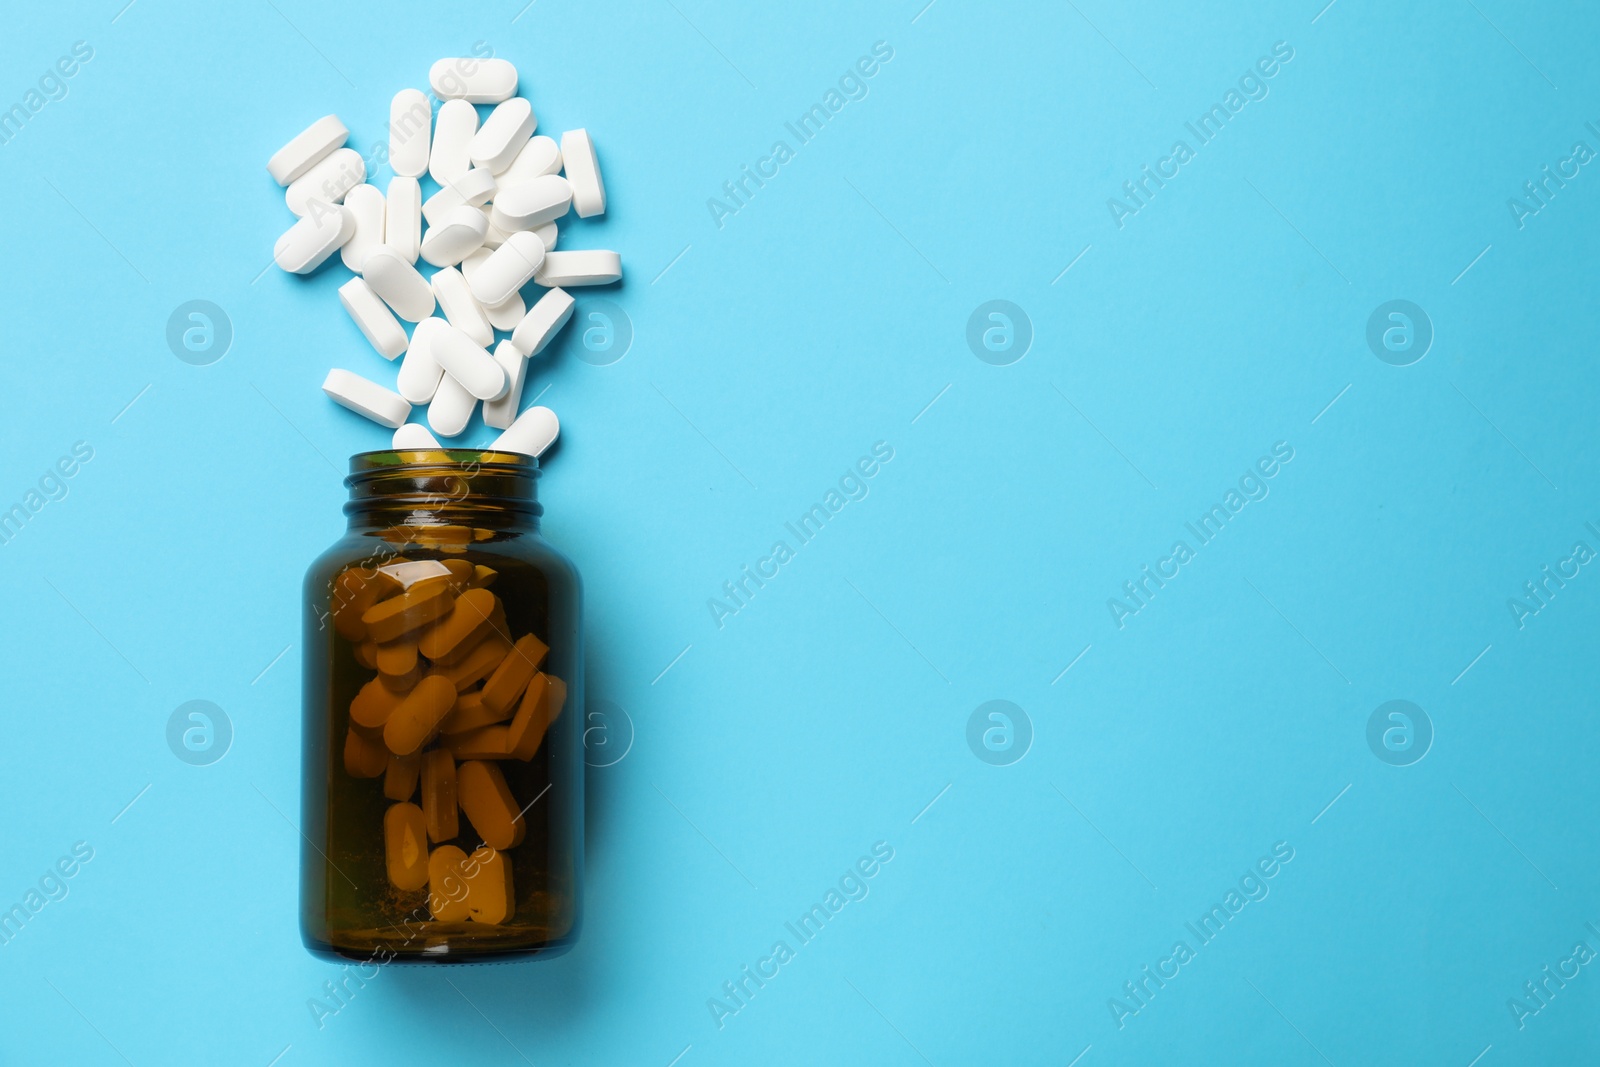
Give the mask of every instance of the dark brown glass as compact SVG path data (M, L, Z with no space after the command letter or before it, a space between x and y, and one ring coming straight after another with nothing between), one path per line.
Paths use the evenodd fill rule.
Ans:
M346 535L311 564L305 579L301 889L300 914L303 943L317 957L382 962L467 963L559 955L574 944L580 929L583 840L581 585L573 565L540 536L535 491L537 461L515 453L453 450L360 453L351 459ZM514 798L526 807L524 840L506 852L512 863L515 912L501 924L432 920L428 888L403 892L390 883L385 859L383 779L358 779L346 772L343 755L351 701L375 672L356 661L352 644L333 629L333 579L354 567L368 574L399 559L464 560L498 572L490 589L502 600L509 639L530 632L550 647L541 670L567 682L566 703L530 761L499 761ZM462 814L460 836L449 842L469 853L482 842Z

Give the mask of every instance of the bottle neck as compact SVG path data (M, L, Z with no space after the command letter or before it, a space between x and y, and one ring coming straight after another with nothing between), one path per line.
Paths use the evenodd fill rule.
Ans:
M469 449L442 449L370 452L353 455L345 482L350 494L344 508L350 533L383 536L387 530L400 530L400 538L415 539L413 534L425 533L428 539L480 541L500 536L537 532L542 511L534 489L540 472L535 459L515 453Z

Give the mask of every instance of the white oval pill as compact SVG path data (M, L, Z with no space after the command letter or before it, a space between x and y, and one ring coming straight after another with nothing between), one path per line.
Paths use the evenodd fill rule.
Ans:
M440 216L446 211L463 206L481 207L491 199L496 189L496 179L489 171L474 167L454 184L445 186L423 203L422 212L430 225L438 225Z
M543 225L531 231L539 238L547 252L554 249L558 238L558 226L554 221Z
M486 348L493 343L493 330L483 308L472 294L464 275L456 267L447 267L436 272L430 282L440 309L449 323L465 334L475 343Z
M430 69L429 80L434 93L442 100L462 100L472 103L497 103L507 100L516 93L518 78L517 69L508 61L499 58L479 59L468 57L452 57L438 60Z
M279 238L275 245L274 260L284 270L300 274L309 273L317 268L350 239L355 229L354 217L346 207L318 202L312 202L310 211Z
M431 227L423 237L420 252L423 259L434 266L445 267L459 263L464 257L481 246L487 231L487 222L481 212L475 208L464 206L442 212L438 224Z
M447 437L457 436L465 430L478 400L452 376L446 374L439 383L438 389L429 404L427 416L429 424L435 432Z
M338 204L351 189L365 180L366 174L365 163L360 154L353 149L339 148L330 153L292 183L286 191L286 204L295 215L306 215L310 201L316 199Z
M377 566L376 570L387 575L408 590L417 583L433 578L451 576L451 570L438 560L415 560ZM422 424L409 423L396 429L393 439L395 450L427 448L442 448ZM415 442L415 444L401 445L400 441Z
M433 293L426 279L408 262L386 245L368 254L362 273L369 286L403 319L418 323L432 315L435 304Z
M572 317L575 301L570 295L560 288L552 288L539 299L513 331L511 342L525 356L537 355Z
M552 445L559 435L559 422L554 412L547 408L535 406L522 413L509 428L499 435L490 446L491 450L502 450L520 453L537 458Z
M579 217L590 217L605 213L605 193L593 144L586 130L581 128L563 133L561 147L566 177L573 188L573 206Z
M548 287L601 285L619 281L622 273L620 255L614 251L592 250L548 252L534 278L537 282Z
M508 168L532 136L537 120L529 101L519 97L514 97L496 106L474 136L469 146L469 156L474 166L499 174Z
M294 137L271 157L266 165L269 173L280 186L286 186L303 175L327 155L345 144L349 135L348 128L334 115L328 115L318 120Z
M397 388L402 397L414 404L428 403L435 394L444 372L432 354L432 340L434 328L447 325L442 319L428 318L417 324L397 377Z
M466 205L464 199L451 186L445 186L422 202L422 216L429 226L437 226L442 215L446 212Z
M464 176L470 167L469 145L478 127L478 116L474 106L463 100L446 100L439 110L433 134L429 167L429 173L439 185L446 186Z
M513 331L525 316L526 305L519 291L502 304L485 307L484 312L491 326L496 330Z
M456 380L476 398L488 400L502 395L508 385L505 373L485 348L475 343L466 333L446 322L442 328L435 328L429 339L432 355L444 370L447 376Z
M484 403L483 416L485 425L502 430L508 429L516 419L526 372L527 360L511 341L501 341L495 348L493 358L507 374L508 386L502 396Z
M544 175L560 173L562 166L561 148L555 140L547 136L539 135L531 138L522 148L507 169L498 176L501 184L506 186L522 183Z
M566 179L558 175L545 175L526 182L500 188L493 203L490 219L495 226L508 233L534 229L566 214L571 204L572 190Z
M396 429L392 441L392 449L397 450L414 450L437 449L443 447L426 427L419 423L408 423ZM390 565L395 568L424 565L438 561L417 561L414 563ZM413 584L398 574L392 574L405 585ZM430 573L427 577L437 576ZM444 574L450 573L445 569Z
M413 177L398 176L390 181L386 198L384 243L408 263L415 264L419 254L422 226L420 183Z
M400 395L350 371L334 368L328 374L322 387L326 395L343 406L385 426L396 428L404 424L410 413L411 405Z
M497 179L490 170L474 167L454 183L453 188L462 199L464 204L477 207L487 204L493 197L497 189Z
M389 130L390 143L389 162L396 175L418 178L427 171L430 149L430 137L433 115L427 96L418 89L403 89L394 96L391 103Z
M492 252L489 258L476 269L471 286L473 294L485 306L500 305L535 275L546 255L543 245L532 232L517 232L510 235L502 246Z
M408 343L405 331L388 307L372 290L363 278L357 277L348 281L338 289L340 301L362 333L378 352L386 359L393 360L405 351Z
M345 266L358 273L367 254L384 242L386 203L382 192L373 185L361 184L349 191L344 200L344 206L351 212L355 222L355 233L340 251Z

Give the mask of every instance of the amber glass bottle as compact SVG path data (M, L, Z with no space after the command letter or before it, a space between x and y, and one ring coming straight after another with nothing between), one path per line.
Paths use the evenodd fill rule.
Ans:
M312 564L305 579L301 892L301 933L308 950L321 957L384 962L470 963L559 954L574 944L580 927L583 838L581 588L575 568L539 535L536 461L516 453L452 450L366 452L351 459L347 534Z

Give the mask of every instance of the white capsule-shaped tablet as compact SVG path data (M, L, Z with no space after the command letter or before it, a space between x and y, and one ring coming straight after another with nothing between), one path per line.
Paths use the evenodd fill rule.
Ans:
M464 206L441 212L439 223L429 228L422 240L420 254L423 259L434 266L452 266L482 245L487 229L486 219L476 208Z
M556 222L549 222L531 231L537 236L548 252L555 248L558 237L558 227Z
M433 293L428 281L408 262L387 246L382 246L368 255L362 273L369 286L402 318L410 322L419 323L433 314L435 303Z
M445 212L466 206L464 199L451 186L445 186L422 202L422 216L428 226L437 226L441 217Z
M483 412L484 424L490 427L503 430L508 429L516 419L526 372L527 360L511 341L501 341L494 350L493 358L506 374L508 382L507 390L499 397L485 402Z
M572 317L575 302L571 295L559 288L552 288L539 299L513 331L511 342L525 356L537 355Z
M477 207L487 204L493 197L497 189L497 179L491 171L474 166L461 178L456 181L452 187L466 205Z
M430 152L432 110L427 95L417 89L404 89L397 93L391 101L389 129L389 163L396 175L419 178L427 171Z
M525 316L526 306L520 292L514 294L502 304L485 307L484 312L491 326L496 330L508 332L514 330Z
M564 287L602 285L620 280L622 273L620 255L614 251L592 250L573 250L548 253L535 276L537 282L548 287L560 286Z
M357 277L346 282L338 291L340 301L364 336L384 359L394 360L406 350L408 342L405 331L386 304L375 294L363 278Z
M565 174L573 189L573 206L577 216L589 218L605 212L605 193L593 144L586 130L581 128L563 133L561 147Z
M439 110L433 134L429 166L429 173L439 185L446 186L463 177L470 168L469 145L478 128L478 116L474 106L463 100L446 100Z
M440 381L437 390L429 404L427 413L428 423L436 433L446 437L455 437L464 432L478 401L463 385L447 373Z
M274 260L280 268L293 273L306 274L316 269L349 240L355 229L354 217L348 209L340 205L330 205L319 201L312 204L310 211L279 238L275 245Z
M398 176L390 180L385 206L384 244L409 263L414 265L419 256L422 226L421 206L422 202L420 185L414 177Z
M554 412L547 408L535 406L525 411L502 433L491 444L490 449L516 452L537 458L551 446L559 435L559 422Z
M472 294L466 280L456 267L447 267L436 272L430 281L439 307L448 322L477 344L486 348L493 343L493 330L483 308Z
M525 182L544 175L560 173L563 161L560 146L555 140L547 136L539 135L528 140L505 171L498 176L501 185L508 186Z
M471 285L473 294L485 306L499 305L507 300L534 276L546 255L543 245L532 232L517 232L510 235L502 246L491 253L490 257L476 269Z
M340 203L349 191L365 180L366 174L365 162L359 153L349 148L339 148L330 153L292 183L286 191L286 204L294 214L304 216L309 209L309 204L313 199L333 203Z
M447 325L442 319L428 318L419 323L414 331L397 377L397 389L402 397L414 404L428 403L434 396L443 375L443 370L431 353L434 328Z
M385 426L396 428L404 424L410 413L411 405L400 395L352 372L334 368L328 374L322 386L324 393L341 405Z
M383 193L373 185L361 184L349 191L344 200L344 205L352 214L356 228L350 240L341 248L341 256L346 267L358 273L368 253L383 243L384 237L386 205Z
M507 385L506 375L486 349L476 343L464 332L447 322L443 328L435 328L429 338L431 354L444 370L447 377L456 379L475 398L487 400L503 395Z
M406 450L417 450L438 449L443 447L426 427L419 423L407 423L396 429L392 441L392 448L397 451ZM431 561L418 561L425 563Z
M318 120L294 137L271 157L266 165L269 173L280 186L287 186L303 175L326 156L346 143L350 132L335 115L328 115Z
M434 93L442 100L463 100L475 104L503 102L516 94L518 80L517 69L508 61L499 58L479 59L468 57L452 57L438 60L430 69L429 80Z
M393 579L407 590L421 582L437 577L449 577L453 572L439 560L404 560L400 562L385 564L375 569ZM418 442L409 446L394 445L396 450L442 447L422 425L410 423L396 429L393 441Z
M499 174L508 168L532 136L537 120L529 101L519 97L513 97L496 106L474 136L469 146L469 156L474 166Z
M445 186L423 203L422 212L429 225L438 225L441 217L446 211L465 206L481 207L491 199L496 189L495 177L488 171L474 168L454 184Z
M545 175L520 184L499 187L493 204L490 219L495 226L508 233L534 229L566 214L571 204L572 190L567 180L559 175Z

